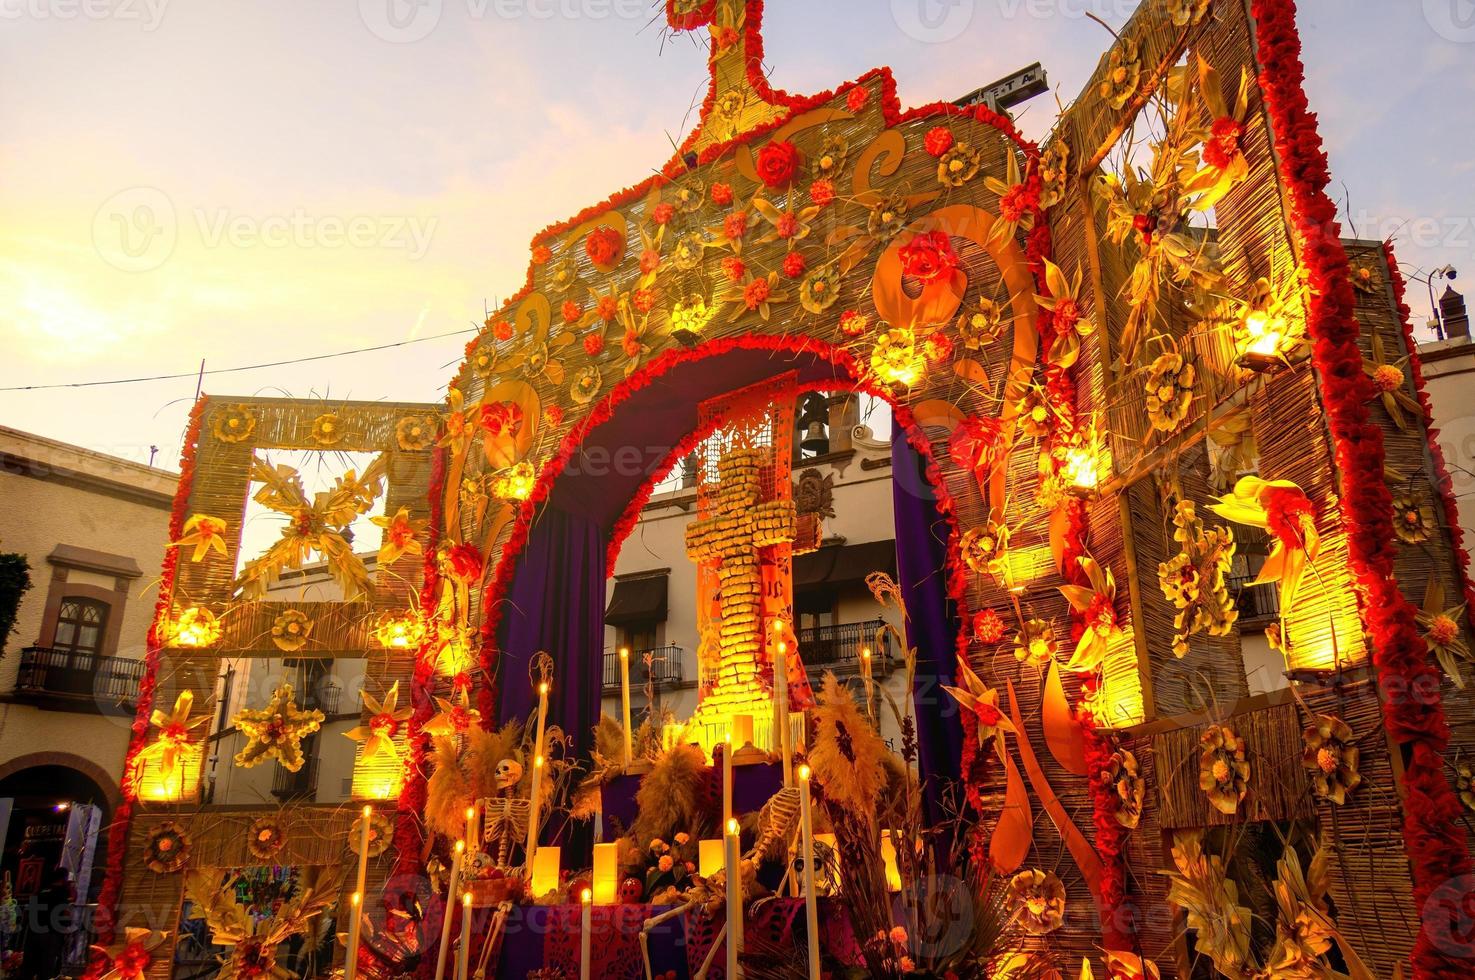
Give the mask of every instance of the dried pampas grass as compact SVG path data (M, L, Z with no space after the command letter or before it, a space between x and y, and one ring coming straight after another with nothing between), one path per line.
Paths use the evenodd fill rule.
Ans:
M631 829L632 834L643 847L655 838L670 839L681 830L697 836L704 830L700 802L707 773L705 758L700 748L692 745L678 745L657 757L651 770L644 778L636 796L638 815Z
M813 711L814 737L809 752L809 763L828 801L843 807L853 815L875 819L882 794L888 783L886 760L888 754L884 742L856 704L850 691L840 684L832 672L826 672L817 707Z
M434 771L427 784L427 795L424 819L427 827L432 831L450 837L456 837L464 832L465 810L471 804L472 794L471 783L462 767L462 753L453 737L438 737L433 740L433 757Z
M513 759L524 766L524 782L530 787L527 772L530 768L530 760L526 759L520 748L522 737L522 724L513 720L495 731L488 731L475 724L469 729L463 763L473 790L478 798L496 796L495 772L498 765L504 759Z

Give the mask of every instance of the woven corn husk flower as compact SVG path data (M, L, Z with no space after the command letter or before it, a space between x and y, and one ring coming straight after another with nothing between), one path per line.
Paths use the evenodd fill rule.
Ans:
M1342 720L1330 715L1317 715L1313 724L1303 731L1303 764L1311 773L1312 786L1317 797L1339 805L1346 802L1347 795L1359 785L1362 779L1358 771L1359 755L1351 728Z
M190 849L190 838L183 827L172 821L167 821L160 824L150 833L145 846L145 865L156 873L165 874L180 870L187 861Z
M1456 790L1462 803L1468 811L1475 812L1475 771L1469 763L1462 761L1456 764Z
M240 406L231 406L222 409L213 414L211 422L211 430L218 441L229 443L239 443L248 438L254 430L257 420L255 414L247 408Z
M252 856L263 861L272 859L285 845L286 841L284 832L279 822L273 817L260 817L249 826L247 836L247 847Z
M1063 924L1066 901L1066 892L1063 883L1053 872L1036 869L1030 869L1017 874L1011 879L1008 892L1017 920L1025 932L1031 935L1043 935L1053 932Z
M1177 351L1168 351L1158 356L1149 368L1146 380L1146 410L1151 426L1158 431L1174 432L1188 417L1192 401L1196 375L1195 366Z
M1178 611L1174 621L1173 653L1180 658L1188 654L1188 638L1202 631L1212 636L1229 635L1238 619L1238 609L1228 591L1227 575L1231 568L1236 546L1232 531L1227 528L1206 529L1196 514L1195 504L1190 500L1180 500L1174 514L1174 539L1181 545L1179 553L1158 567L1159 583L1164 595Z
M1222 813L1234 814L1247 792L1250 768L1246 755L1245 741L1226 725L1210 725L1201 740L1200 771L1200 786L1213 806Z
M972 528L965 532L960 541L960 551L965 562L976 574L986 574L996 579L1001 578L1005 569L1005 559L1007 554L1010 535L1009 529L999 521L989 520L985 526Z
M273 622L270 633L272 641L276 647L287 652L295 652L301 650L306 644L313 627L313 621L301 610L289 609L278 615Z
M1112 787L1118 798L1118 807L1115 813L1115 819L1123 828L1134 829L1139 826L1145 794L1145 781L1142 777L1138 761L1133 753L1125 749L1119 749L1114 752L1101 776L1103 782Z
M1052 622L1044 619L1032 618L1024 622L1016 636L1014 650L1015 660L1037 667L1045 666L1055 658L1058 649Z
M1180 28L1198 24L1207 13L1212 0L1164 0L1165 9L1168 16L1173 25Z
M1422 609L1416 613L1416 622L1425 630L1424 639L1451 680L1462 690L1466 684L1459 664L1474 659L1464 638L1461 626L1465 611L1463 604L1445 609L1443 588L1436 575L1430 577Z
M1140 54L1137 42L1132 37L1121 37L1109 52L1107 72L1099 86L1099 97L1113 109L1122 109L1137 91L1141 73Z
M1393 499L1393 526L1397 538L1404 543L1417 544L1428 540L1432 533L1434 525L1432 509L1427 502L1412 492L1397 495Z

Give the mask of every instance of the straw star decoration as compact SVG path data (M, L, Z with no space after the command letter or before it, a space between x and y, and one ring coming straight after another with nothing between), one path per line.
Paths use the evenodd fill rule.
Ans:
M190 558L191 562L200 562L213 551L224 557L228 554L225 538L226 523L223 519L209 515L193 514L187 520L183 526L180 538L170 544L181 548L193 546L193 551Z
M365 690L361 694L363 704L371 713L367 724L357 726L346 733L347 737L365 743L361 761L367 762L386 754L397 756L398 752L392 740L413 713L412 708L398 709L398 681L391 686L382 702Z
M298 772L305 762L300 743L303 737L319 730L324 719L324 713L316 709L302 710L297 707L291 684L283 684L274 691L269 705L261 709L243 709L231 721L246 737L247 743L234 758L234 764L247 769L275 757L289 772Z

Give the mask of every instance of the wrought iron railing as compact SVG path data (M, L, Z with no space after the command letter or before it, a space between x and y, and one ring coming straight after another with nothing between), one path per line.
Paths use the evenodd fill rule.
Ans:
M680 646L669 644L659 647L632 651L630 657L630 682L633 692L641 691L649 680L658 689L679 686L685 682L683 659L685 651ZM620 686L620 663L618 650L607 650L603 659L603 687L605 694L618 693ZM646 663L647 654L650 658L649 668Z
M883 633L878 640L878 632L886 622L880 618L862 622L830 625L801 629L798 634L799 652L807 668L846 669L858 670L862 649L869 648L872 654L872 672L877 675L886 674L897 654L894 641L889 632Z
M99 710L135 705L139 687L144 675L144 665L140 660L83 653L46 647L28 647L21 650L15 689L18 695L74 700L79 703L90 702Z
M1225 583L1238 608L1241 624L1251 625L1275 619L1280 615L1278 588L1273 582L1259 585L1251 584L1257 576L1266 559L1269 543L1267 533L1255 528L1235 526L1238 549Z
M296 772L292 772L279 765L275 766L272 789L273 795L284 802L293 801L311 801L315 796L319 765L318 742L318 733L314 733L302 738L301 749L305 760L303 766Z

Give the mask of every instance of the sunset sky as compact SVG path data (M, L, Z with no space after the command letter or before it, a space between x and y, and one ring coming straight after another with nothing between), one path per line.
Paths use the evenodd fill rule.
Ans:
M651 0L0 0L0 387L106 380L282 360L468 329L522 283L532 233L651 173L690 127L705 84L705 49L664 33ZM1475 177L1470 151L1475 111L1475 11L1468 0L1301 0L1309 86L1339 183L1334 189L1362 237L1393 237L1407 272L1452 263L1475 283ZM797 94L826 89L880 64L893 67L904 106L954 98L1034 60L1041 60L1062 103L1075 95L1111 38L1084 10L1118 25L1136 4L1122 0L768 0L767 59L774 84ZM162 464L173 466L195 381L191 379L66 390L0 392L0 423L144 461L155 444ZM208 393L439 400L467 338L451 337L387 351L205 379ZM1020 124L1034 138L1049 130L1056 98L1045 95L1026 105ZM1409 284L1419 322L1428 314L1425 286Z

